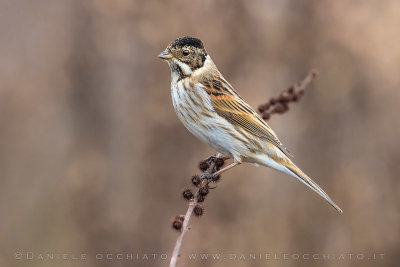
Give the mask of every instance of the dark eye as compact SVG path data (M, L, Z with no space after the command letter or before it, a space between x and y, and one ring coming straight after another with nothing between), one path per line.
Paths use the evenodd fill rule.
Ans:
M189 51L187 50L183 50L183 56L188 56L189 55Z

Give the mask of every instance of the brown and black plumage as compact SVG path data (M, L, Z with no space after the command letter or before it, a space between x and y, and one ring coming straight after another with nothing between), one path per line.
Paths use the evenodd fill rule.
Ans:
M226 156L232 158L235 162L225 168L230 168L243 162L258 164L276 169L296 178L305 184L329 202L338 211L343 212L320 187L291 161L289 153L279 140L277 136L264 120L253 110L224 78L215 65L199 39L191 37L184 37L174 40L158 57L166 60L171 70L171 93L174 107L178 116L187 129L198 138Z

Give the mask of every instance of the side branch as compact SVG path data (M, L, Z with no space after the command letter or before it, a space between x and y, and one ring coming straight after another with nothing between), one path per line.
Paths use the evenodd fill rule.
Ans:
M258 110L262 116L264 120L268 120L272 114L281 114L287 112L289 109L289 102L297 102L304 95L306 87L315 79L318 74L317 70L311 70L303 80L291 86L285 90L281 92L278 97L273 97L267 102L263 104L259 105Z

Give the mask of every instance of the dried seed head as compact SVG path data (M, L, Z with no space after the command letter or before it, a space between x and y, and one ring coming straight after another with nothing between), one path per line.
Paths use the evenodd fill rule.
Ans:
M213 175L211 179L212 179L213 182L218 182L220 180L221 176L220 174L216 175Z
M274 107L274 112L277 113L284 113L286 111L286 107L281 103L277 103Z
M294 94L292 99L295 103L296 102L298 101L300 97L299 94Z
M217 158L215 162L215 166L218 168L222 167L224 164L224 159L220 158Z
M261 105L258 107L259 112L262 113L263 113L266 109L267 111L270 106L270 104L268 103Z
M183 225L184 217L185 216L181 216L177 215L177 217L176 215L172 221L172 225L173 229L176 229L174 230L180 231Z
M279 101L282 102L287 102L291 101L292 97L292 95L287 92L282 92L279 98Z
M184 199L189 200L193 199L194 197L194 195L191 189L187 188L186 188L182 191L182 195Z
M262 115L262 117L264 120L268 120L270 117L270 113L266 112L265 111Z
M193 214L194 212L195 216L199 216L203 215L204 211L204 207L202 205L198 204L194 207Z
M287 89L287 91L289 94L293 94L294 92L294 88L295 87L291 86Z
M205 196L209 193L209 187L207 184L205 185L199 189L199 194Z
M183 223L181 221L175 220L172 222L172 226L174 230L175 228L175 230L180 231L182 227Z
M194 186L195 184L196 188L199 184L200 186L201 180L201 178L197 175L193 175L191 180Z
M271 98L269 102L270 105L274 105L277 101L275 98Z
M303 88L298 91L298 95L300 96L304 95L305 91Z
M198 194L197 197L197 202L200 203L201 203L205 201L206 196Z
M207 161L201 161L199 165L199 169L204 172L205 171L208 169L209 165Z

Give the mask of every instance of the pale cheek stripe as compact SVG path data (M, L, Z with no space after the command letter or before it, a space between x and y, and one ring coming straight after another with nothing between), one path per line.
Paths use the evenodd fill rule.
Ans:
M183 73L188 76L192 74L192 70L191 69L187 64L180 61L174 58L173 61L174 59L175 64L179 65Z

